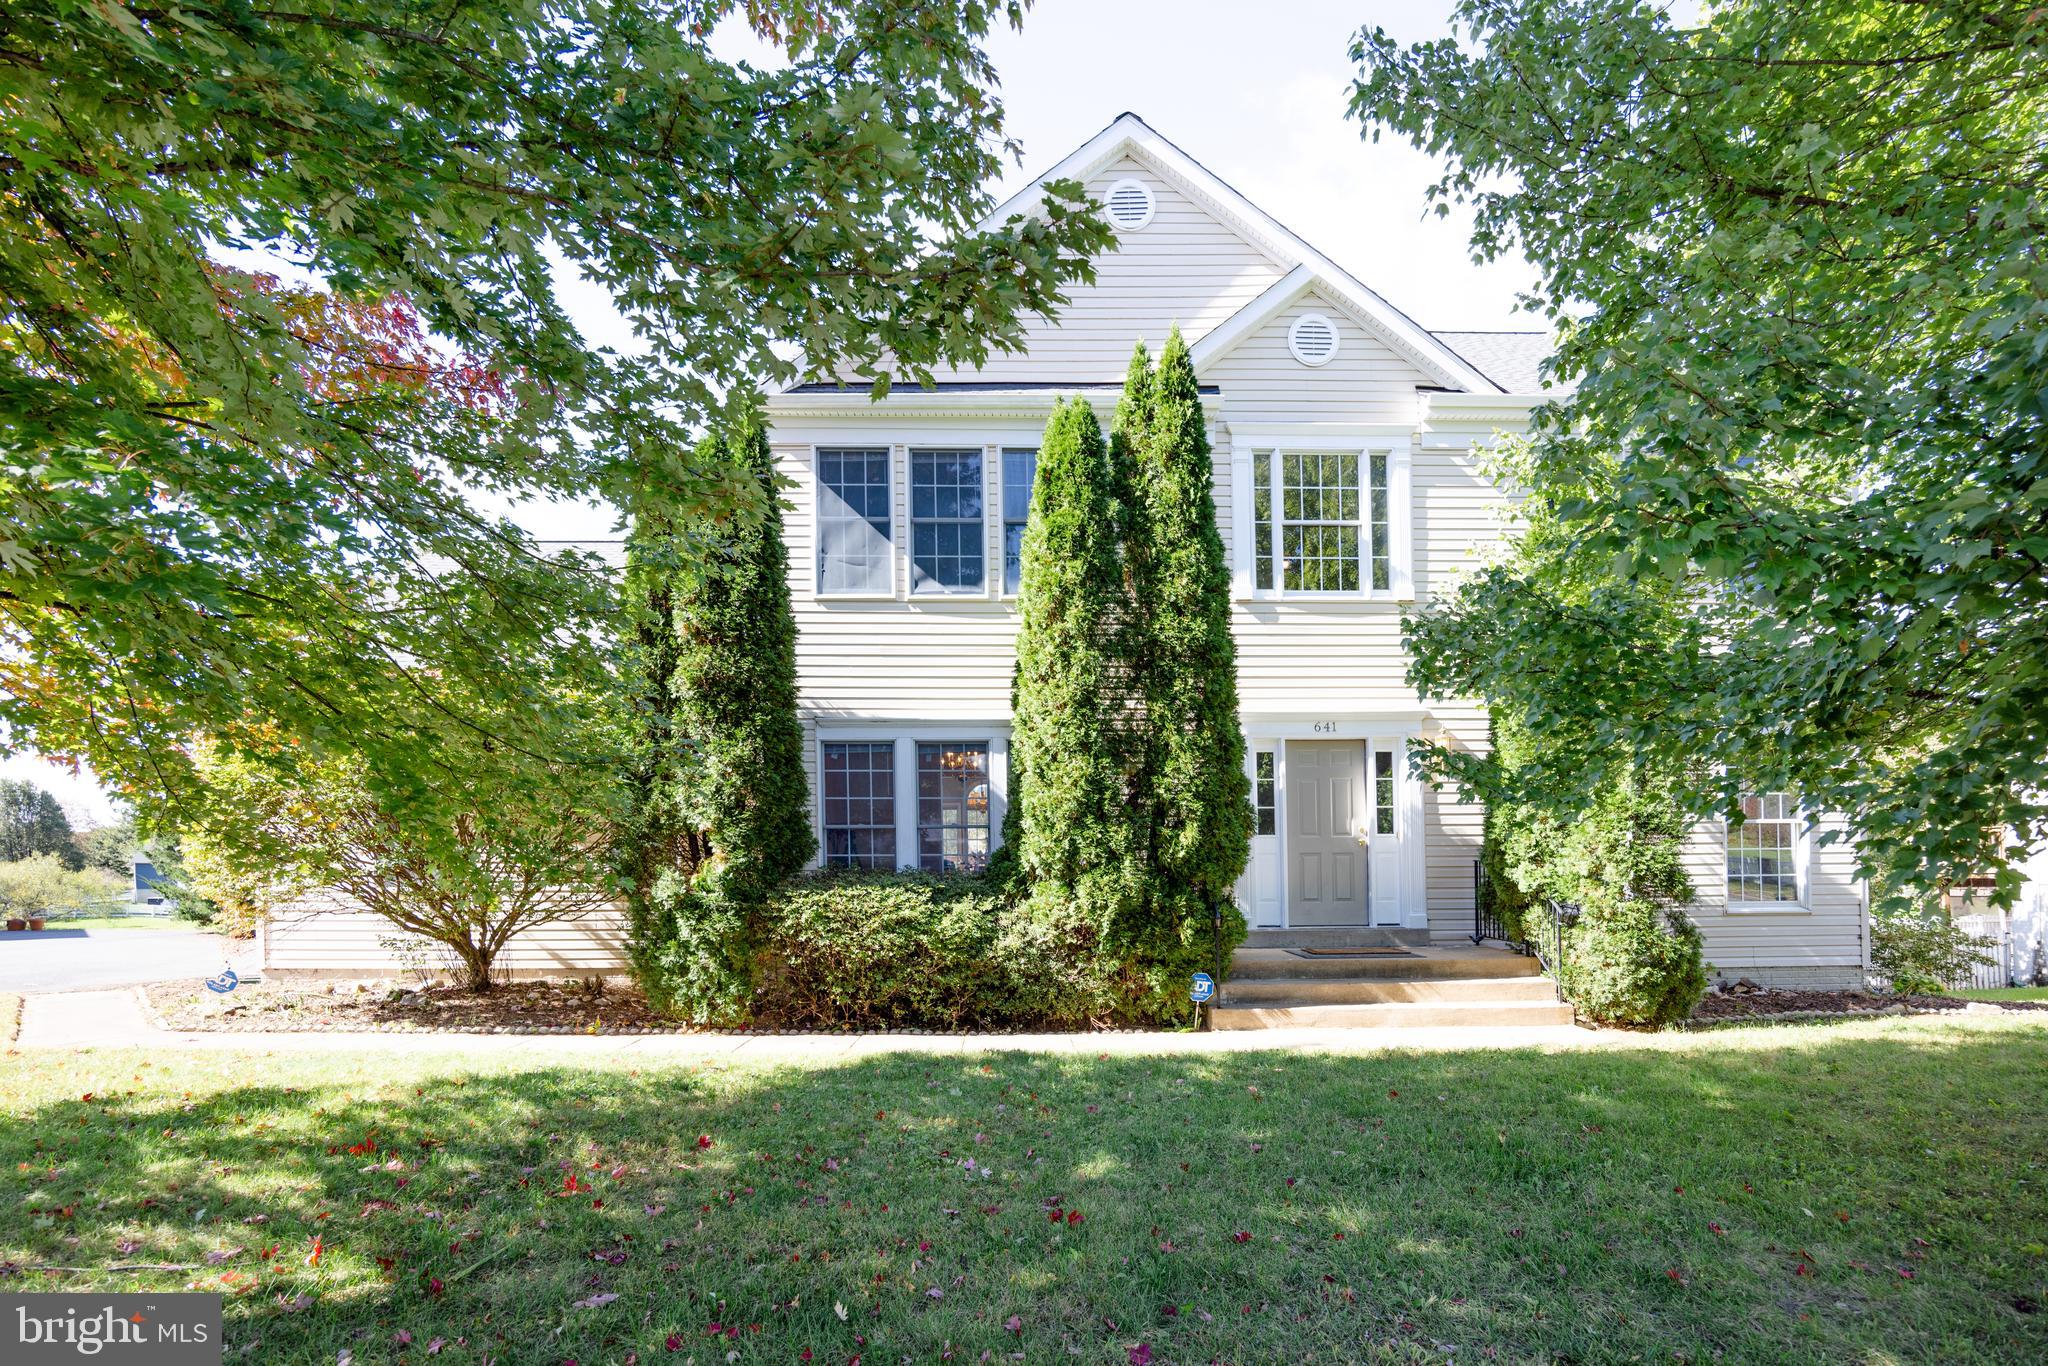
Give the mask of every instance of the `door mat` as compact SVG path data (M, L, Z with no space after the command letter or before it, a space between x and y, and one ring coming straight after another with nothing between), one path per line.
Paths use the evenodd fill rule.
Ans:
M1358 947L1322 947L1292 948L1288 950L1292 954L1307 958L1371 958L1418 957L1413 951L1397 946L1362 946Z

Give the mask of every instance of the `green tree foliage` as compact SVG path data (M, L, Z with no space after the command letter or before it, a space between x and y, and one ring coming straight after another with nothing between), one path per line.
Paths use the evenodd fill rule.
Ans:
M1144 905L1147 887L1143 833L1131 802L1133 680L1121 648L1127 641L1127 596L1119 533L1123 517L1107 446L1093 410L1078 397L1056 405L1042 440L1023 550L1011 740L1016 869L1025 894L1047 922L1093 944L1114 939Z
M1187 347L1175 327L1149 384L1145 431L1136 462L1134 497L1134 596L1144 623L1143 674L1148 738L1147 787L1153 809L1152 848L1159 873L1171 888L1184 889L1205 909L1225 903L1247 862L1251 832L1251 796L1238 710L1235 645L1231 627L1231 576L1214 505L1212 456L1197 381Z
M1968 933L1937 908L1923 907L1910 909L1889 908L1871 918L1871 965L1873 973L1898 994L1948 994L1960 982L1966 982L1974 968L1997 962L1986 950L1991 942Z
M1504 929L1511 939L1556 944L1551 901L1577 908L1578 916L1564 931L1560 982L1580 1016L1607 1023L1657 1028L1688 1016L1708 984L1700 933L1682 909L1695 895L1683 863L1683 841L1692 823L1681 797L1698 775L1683 769L1662 775L1639 771L1623 775L1568 813L1497 799L1489 808L1488 835ZM1532 735L1498 712L1494 717L1495 747L1488 759L1495 792L1505 794L1536 751Z
M71 868L53 853L43 852L19 859L0 863L0 908L9 918L56 917L82 915L105 909L119 894L123 883L104 870L95 867Z
M699 465L733 467L756 484L768 512L706 537L693 556L680 555L672 523L653 507L635 543L633 581L642 596L643 733L634 844L628 851L635 926L635 961L652 996L694 1020L720 1022L743 1017L752 998L765 903L773 889L804 866L815 852L797 707L795 626L772 458L763 424L749 415L730 436L708 435L694 453Z
M1562 331L1553 374L1578 386L1540 413L1523 474L1550 498L1561 533L1612 574L1614 590L1566 610L1500 576L1483 577L1448 607L1469 626L1422 673L1424 683L1484 674L1488 701L1512 704L1541 743L1527 778L1563 790L1698 758L1728 776L1703 785L1694 809L1731 811L1735 788L1796 791L1807 806L1846 813L1869 871L1899 883L1935 883L1978 870L1986 827L2019 832L1992 863L2001 902L2018 889L2013 861L2048 837L2048 487L2048 252L2048 169L2039 140L2048 120L2048 20L2027 5L1821 0L1809 4L1713 3L1698 28L1682 29L1653 0L1469 0L1457 8L1460 36L1405 48L1378 30L1359 36L1353 114L1408 136L1451 164L1435 196L1475 205L1479 256L1517 249L1540 273L1539 300ZM1688 628L1646 643L1620 609L1629 587L1655 580L1684 589Z
M202 740L194 758L207 792L204 817L186 828L180 841L187 872L199 896L223 910L229 928L248 926L309 894L334 895L384 919L395 929L444 946L473 990L489 991L498 955L518 933L611 906L614 819L612 785L586 767L553 769L503 749L470 748L463 771L442 777L430 800L394 808L366 781L361 760L291 752L266 763L248 742L231 749Z
M1044 437L1025 549L1013 710L1011 817L1005 832L1042 924L1084 936L1086 949L1072 980L1100 1017L1164 1019L1183 1011L1188 974L1217 966L1242 940L1243 922L1229 901L1248 854L1251 813L1237 703L1228 570L1214 509L1210 449L1192 363L1176 329L1156 373L1142 344L1136 348L1106 450L1092 412L1078 399L1057 409Z
M0 861L15 861L45 854L55 857L63 867L74 870L84 867L84 856L77 847L68 817L52 795L27 780L0 779Z
M182 788L181 742L203 731L228 744L243 717L369 763L371 781L401 784L425 741L387 723L390 676L461 678L495 715L530 710L519 684L577 624L605 616L609 583L595 568L539 561L510 526L478 514L468 494L609 496L626 507L646 482L703 516L762 511L748 481L683 457L722 397L794 375L794 360L881 386L1017 346L1023 318L1052 312L1110 238L1077 184L1053 185L1043 214L979 228L1007 142L984 42L993 25L1020 22L1024 0L667 0L455 7L418 0L321 0L281 10L210 0L168 7L27 0L0 13L0 459L0 712L10 744L77 756L138 797ZM643 343L631 357L589 343L569 319L555 283L562 261L610 297ZM787 59L757 66L718 57L710 34L726 18L742 19ZM223 265L237 251L286 262L313 284L286 286ZM497 741L540 747L540 721Z
M1134 893L1134 865L1140 854L1126 820L1127 676L1117 646L1125 599L1113 476L1099 423L1084 399L1071 399L1056 406L1042 439L1023 551L1011 748L1023 785L1013 779L1011 801L1019 816L1018 862L1028 882L1055 885L1110 907L1123 907Z

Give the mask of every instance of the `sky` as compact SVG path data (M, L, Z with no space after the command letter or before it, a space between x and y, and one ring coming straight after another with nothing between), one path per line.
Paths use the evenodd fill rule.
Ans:
M1344 112L1353 69L1347 55L1351 37L1362 27L1383 27L1405 43L1444 35L1450 6L1435 0L1269 0L1254 9L1240 0L1036 0L1021 31L993 34L987 48L998 73L1009 133L1023 145L1024 157L997 188L998 201L1045 171L1127 109L1426 327L1439 330L1538 328L1541 322L1515 311L1516 296L1535 282L1519 258L1475 266L1468 251L1469 214L1428 215L1425 190L1441 171L1438 163L1394 134L1371 144ZM550 503L503 508L540 539L606 539L616 535L613 511L603 506ZM31 756L0 760L0 776L33 779L53 792L80 824L104 822L112 812L89 775L75 777ZM600 291L565 278L564 302L591 340L624 346L630 337Z

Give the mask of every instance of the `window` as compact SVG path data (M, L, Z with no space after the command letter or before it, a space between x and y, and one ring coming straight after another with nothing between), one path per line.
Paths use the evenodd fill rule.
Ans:
M1036 449L1007 449L1002 453L1003 592L1014 596L1021 590L1021 558L1024 535L1028 519L1038 457Z
M918 815L917 819L918 867L932 872L973 872L985 868L990 851L989 752L988 743L919 742L917 746Z
M1800 898L1798 856L1800 834L1795 801L1784 793L1745 794L1740 800L1743 823L1729 826L1727 842L1727 892L1729 904L1748 905L1799 904Z
M982 453L976 450L912 450L910 479L912 559L911 586L913 593L974 592L984 588L984 555Z
M824 743L823 748L823 777L821 785L825 839L824 860L827 866L885 869L896 868L894 777L894 743L885 741L877 743Z
M861 450L821 449L817 452L818 494L818 589L819 593L890 594L894 592L890 534L889 483L889 452L885 449Z
M1255 834L1260 835L1274 835L1277 829L1277 804L1276 753L1270 750L1259 750L1255 756L1254 804L1255 808Z
M1370 578L1373 590L1386 591L1391 584L1391 530L1388 455L1383 451L1376 451L1369 454L1369 495L1371 526L1370 557Z
M1375 818L1374 833L1392 836L1395 832L1395 756L1392 750L1376 750L1373 755L1373 770Z
M1251 478L1253 583L1257 590L1290 594L1388 592L1395 586L1393 455L1388 450L1310 452L1259 450L1252 455Z

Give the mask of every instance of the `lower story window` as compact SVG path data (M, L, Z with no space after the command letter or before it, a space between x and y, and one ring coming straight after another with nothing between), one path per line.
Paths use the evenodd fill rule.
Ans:
M932 872L973 872L985 868L990 853L989 750L988 743L919 742L916 755L918 867Z
M896 868L894 744L886 741L877 743L824 743L821 787L824 831L824 861L829 866L888 869Z
M1798 826L1796 803L1785 793L1745 794L1740 801L1743 823L1729 827L1727 845L1727 895L1731 904L1799 903L1800 895L1797 854Z

